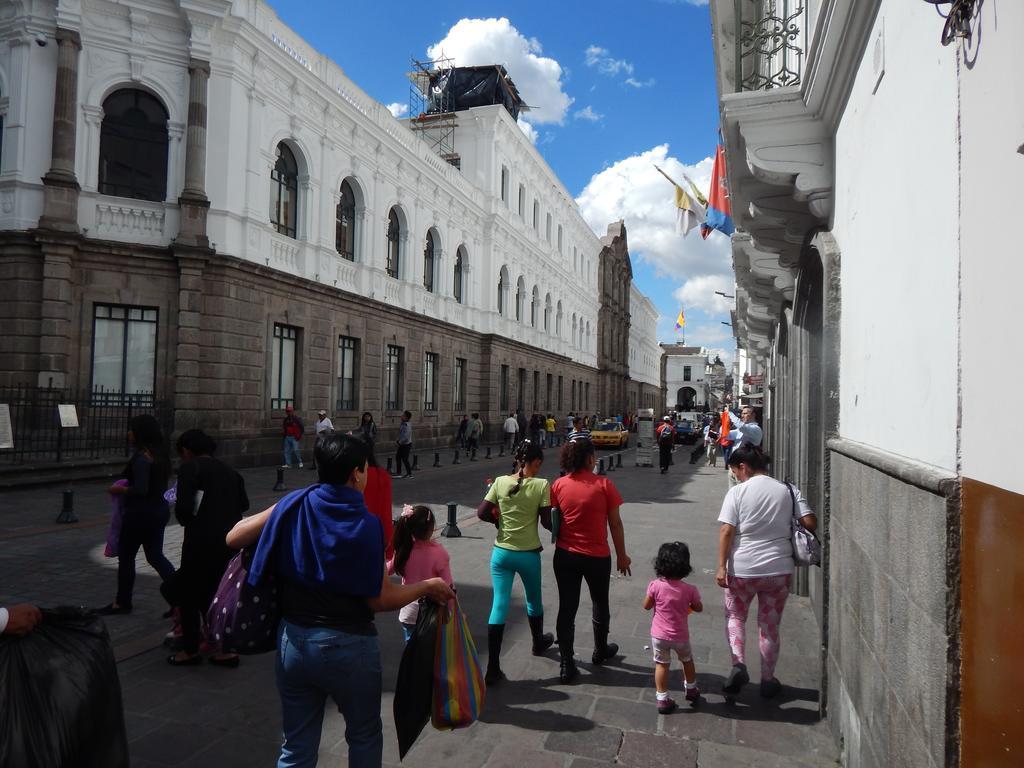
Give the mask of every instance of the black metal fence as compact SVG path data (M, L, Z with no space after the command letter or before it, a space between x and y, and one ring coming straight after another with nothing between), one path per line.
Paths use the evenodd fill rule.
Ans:
M0 448L0 465L49 463L73 460L117 458L131 455L127 435L130 420L136 415L147 413L155 416L168 436L173 429L174 411L170 404L155 400L151 393L126 395L100 391L92 392L30 386L0 387L0 404L9 406L13 436L13 448ZM73 405L77 416L78 427L62 427L58 405Z

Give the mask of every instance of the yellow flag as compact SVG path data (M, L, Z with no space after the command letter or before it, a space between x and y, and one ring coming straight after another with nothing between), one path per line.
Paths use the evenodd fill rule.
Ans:
M675 325L676 330L678 330L685 326L685 319L684 314L682 309L680 309Z

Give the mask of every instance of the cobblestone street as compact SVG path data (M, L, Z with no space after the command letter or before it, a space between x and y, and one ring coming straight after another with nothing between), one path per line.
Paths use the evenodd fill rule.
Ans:
M569 687L558 684L556 650L543 659L531 657L521 587L515 589L502 660L510 681L490 690L482 719L467 730L450 733L427 729L404 763L411 766L518 766L574 768L610 764L633 766L834 766L837 755L826 727L818 718L819 641L815 622L807 599L791 598L784 617L778 675L786 687L778 699L766 703L750 685L734 707L726 705L718 691L729 666L720 589L713 582L718 506L727 487L724 470L686 464L686 452L676 452L676 464L664 477L654 468L637 468L631 450L611 476L626 501L622 510L633 577L612 579L612 638L621 645L621 657L601 668L592 668L586 597L577 620L577 657L583 660L579 681ZM237 671L209 666L181 669L168 667L162 639L168 628L155 574L140 556L134 614L108 619L119 666L134 768L273 765L278 752L280 715L271 654L245 658ZM102 558L107 511L106 482L76 485L77 525L52 525L60 504L60 487L13 491L0 495L0 604L28 600L47 606L64 604L103 605L114 595L116 561ZM695 571L691 579L703 593L705 613L691 615L690 627L699 684L706 697L699 707L661 716L656 711L649 646L650 617L640 607L659 543L678 538L690 544ZM509 468L502 459L420 471L415 479L394 481L394 503L428 503L442 516L445 502L458 502L462 538L443 540L451 554L453 575L483 656L490 599L489 558L493 529L477 522L471 511L484 493L486 479ZM383 615L378 620L384 666L385 764L398 764L390 696L403 644L396 615ZM344 721L331 711L324 725L321 765L344 764ZM254 511L272 503L273 469L244 471ZM545 552L544 591L549 629L558 604L548 548ZM757 680L756 626L752 615L747 640L753 680ZM177 563L181 532L169 526L164 551ZM293 471L286 477L290 488L312 479L314 473ZM549 453L544 475L557 477L554 451ZM681 670L673 668L672 689L681 692Z

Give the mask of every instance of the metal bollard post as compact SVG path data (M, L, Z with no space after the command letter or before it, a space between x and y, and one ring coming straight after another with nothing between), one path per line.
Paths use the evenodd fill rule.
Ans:
M617 455L617 460L616 465L617 463L617 468L621 468L622 466L622 453L621 453Z
M55 523L77 523L79 520L73 511L73 502L74 504L73 490L68 489L62 492L62 507Z
M489 459L492 458L491 455L491 447L487 446L485 459Z
M615 467L615 462L613 456L609 456L608 459L607 472L613 472Z
M435 468L441 467L440 456L439 452L435 452L434 457L434 462L432 466Z
M604 458L603 457L599 459L597 475L605 475L606 473Z
M454 456L453 465L456 464L460 464L459 451L457 448L454 452Z
M440 536L448 538L457 538L462 536L461 532L458 527L456 519L457 511L457 505L454 501L447 504L447 523L442 530Z
M413 460L412 469L413 471L417 471L419 470L418 463L418 455L414 453Z
M284 468L278 467L277 469L276 480L275 484L272 489L275 492L287 490L286 486L284 482Z

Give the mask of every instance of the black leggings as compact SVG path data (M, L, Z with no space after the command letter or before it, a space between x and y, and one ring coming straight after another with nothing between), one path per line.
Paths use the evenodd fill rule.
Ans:
M560 642L564 639L571 641L574 635L574 624L579 605L582 582L585 578L591 596L593 623L607 628L610 621L609 594L611 571L611 556L595 557L571 552L557 547L553 559L553 565L559 596L559 606L556 626Z
M407 474L412 474L412 468L409 459L412 449L412 444L399 444L396 454L396 474L401 474L403 463Z

